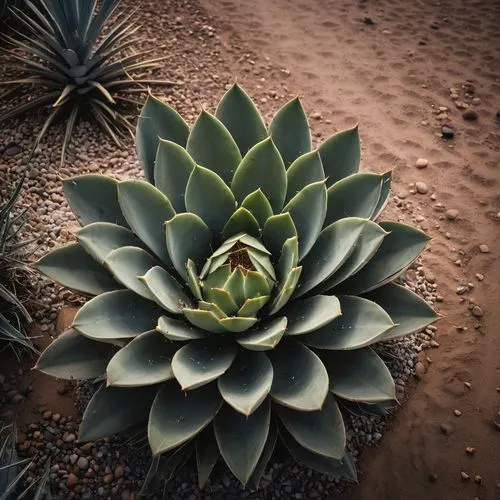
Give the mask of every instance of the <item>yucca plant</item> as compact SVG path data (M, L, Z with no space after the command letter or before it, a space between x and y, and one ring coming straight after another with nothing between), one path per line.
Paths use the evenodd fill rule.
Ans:
M33 500L47 500L51 497L48 484L49 474L49 467L46 467L44 474L29 485L22 491L20 491L23 479L31 464L30 458L20 459L17 454L16 449L17 430L15 424L6 424L0 420L0 500L20 500L25 498L29 498ZM32 490L36 487L35 491Z
M24 261L23 252L30 241L18 241L17 237L24 224L26 210L14 213L16 203L19 197L24 180L24 175L18 182L11 195L0 207L0 341L9 343L14 349L19 348L33 349L31 342L24 332L23 322L31 323L32 319L17 292L16 283L20 273L27 273L31 271Z
M103 0L97 9L97 0L41 0L37 3L26 0L26 12L13 8L12 12L21 25L22 31L12 29L12 35L1 35L12 47L7 56L13 61L20 63L20 76L12 80L0 82L0 86L8 87L5 95L24 91L26 102L15 106L0 116L1 122L40 107L50 107L50 112L35 142L36 146L52 123L59 117L67 119L60 160L64 162L65 152L77 119L81 115L93 117L118 146L127 132L133 133L133 127L127 117L126 107L136 104L136 100L130 97L130 92L145 92L147 84L168 84L173 82L145 79L140 76L134 80L131 76L149 68L155 68L163 58L142 59L149 51L124 53L137 43L137 27L131 20L135 12L119 15L106 35L102 37L105 23L117 8L119 0ZM39 89L40 93L28 97L25 92Z
M80 429L80 441L95 440L147 420L149 442L154 456L164 456L164 468L173 470L194 450L202 487L220 455L240 482L257 485L279 437L296 460L324 473L355 478L353 464L345 449L346 437L340 404L344 401L376 406L395 400L395 387L391 374L372 346L419 330L439 317L420 297L394 282L421 253L429 239L424 233L397 222L374 222L390 196L390 174L358 173L361 154L357 127L334 134L317 149L312 150L309 125L299 99L293 99L278 111L267 130L251 98L236 84L220 100L215 116L203 110L190 130L177 111L150 95L138 119L137 148L147 179L118 182L102 175L81 175L64 181L65 196L83 227L76 234L78 242L52 251L37 263L38 270L64 286L93 298L79 310L72 326L49 346L37 362L37 368L56 377L82 379L106 375L107 383L96 392L85 411Z

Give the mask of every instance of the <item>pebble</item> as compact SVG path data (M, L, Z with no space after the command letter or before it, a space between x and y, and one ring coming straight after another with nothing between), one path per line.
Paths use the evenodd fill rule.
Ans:
M479 486L482 482L482 477L480 475L476 475L474 478L474 480Z
M433 483L437 481L438 477L436 474L435 474L432 473L428 475L429 481Z
M484 279L484 275L480 273L476 273L476 275L475 275L477 280L479 281L483 281Z
M466 481L470 479L470 477L466 472L462 471L461 474L461 479L464 481Z
M489 247L485 244L481 244L479 247L480 252L483 253L490 253L490 251Z
M453 139L455 134L454 130L451 127L444 125L441 128L441 134L444 139Z
M70 487L74 487L78 485L79 484L79 480L77 476L75 474L71 473L70 473L67 478L67 485Z
M82 470L84 470L88 469L89 465L89 462L87 458L83 457L79 457L76 463L78 467Z
M426 371L423 363L419 361L419 362L416 363L415 367L415 371L417 378L422 379L424 376Z
M456 409L454 410L454 414L457 418L458 417L462 416L462 412L460 410Z
M415 165L417 168L422 169L427 167L429 163L427 159L423 158L420 158L416 160Z
M477 112L477 111L472 108L467 108L462 114L463 119L469 121L473 121L477 120L479 116Z
M483 309L480 306L476 305L475 305L472 310L472 315L479 318L482 317L483 317L484 313Z
M421 194L426 194L428 191L428 187L426 183L422 181L418 181L415 185L417 192Z
M458 217L459 213L459 211L455 209L450 209L446 211L445 215L447 219L451 221L456 219Z
M474 447L466 447L465 450L468 455L474 455L476 450L475 449Z

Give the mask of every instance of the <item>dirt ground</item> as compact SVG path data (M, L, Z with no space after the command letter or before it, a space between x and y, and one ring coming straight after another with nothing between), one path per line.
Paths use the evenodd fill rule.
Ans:
M500 499L500 431L493 421L500 422L500 309L500 236L500 122L497 114L500 110L500 5L499 1L353 0L204 0L200 2L210 15L226 49L224 56L236 78L252 93L281 85L285 92L300 95L309 114L318 119L312 123L314 131L326 135L359 122L363 145L363 168L379 172L394 168L394 191L407 207L403 213L390 206L388 215L403 214L405 220L420 224L434 238L422 260L429 273L434 275L444 300L438 310L447 317L437 325L440 348L426 353L430 360L427 373L376 449L364 450L360 467L360 484L342 496L345 500ZM466 101L472 105L479 119L467 122L454 102ZM456 135L452 141L441 139L441 124L451 125ZM410 194L410 183L426 182L427 194ZM477 303L485 314L477 318L470 313L473 305ZM426 169L415 168L418 157L430 161ZM449 209L459 210L457 219L449 220L444 214ZM272 92L260 100L264 109L274 97ZM473 284L463 295L457 295L457 286ZM458 98L452 101L450 88L457 89ZM440 428L443 423L451 434L445 435ZM468 454L465 447L474 447L474 454ZM470 477L463 480L462 471Z

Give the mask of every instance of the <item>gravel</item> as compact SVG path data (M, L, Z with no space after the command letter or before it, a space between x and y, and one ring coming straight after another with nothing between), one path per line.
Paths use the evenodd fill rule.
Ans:
M49 411L40 416L39 421L25 424L19 439L20 454L34 458L25 481L31 482L43 472L46 463L50 463L50 482L55 499L79 498L84 499L106 498L128 500L136 499L150 462L148 447L131 444L122 435L88 444L77 443L78 421ZM61 179L86 173L105 173L119 180L142 177L142 170L136 158L134 146L131 140L126 141L122 148L118 148L94 126L84 121L77 125L68 149L65 166L58 168L63 129L60 125L50 129L42 144L35 152L22 194L21 204L29 210L24 234L36 239L38 244L31 257L34 261L52 248L72 241L78 225L63 196ZM198 7L196 0L169 0L162 4L162 11L169 14L161 18L161 40L168 40L168 45L154 47L160 56L168 46L169 59L165 72L154 76L190 83L174 89L165 88L156 90L192 124L203 102L210 109L233 81L216 30ZM222 464L217 465L210 485L202 492L198 489L194 461L190 461L166 486L166 498L178 499L285 498L326 498L338 493L346 484L296 464L278 447L263 478L258 493L243 489ZM418 371L419 377L423 376L419 354L425 349L438 346L436 327L432 326L401 340L382 343L376 348L386 362L395 380L398 400L403 403L408 394L406 389ZM0 147L0 196L4 196L8 187L23 169L34 133L43 123L43 116L33 116L28 120L9 123L10 128L4 127ZM54 336L56 315L62 306L82 304L81 298L36 274L32 276L30 287L34 300L35 318L47 336ZM370 415L355 415L346 412L347 447L356 461L363 446L375 446L382 438L388 424L386 418ZM426 277L423 266L414 264L405 277L404 284L431 304L439 300L436 283ZM142 42L136 49L150 48L152 40L158 40L158 23L150 22L158 17L158 8L153 1L140 9L145 19ZM268 88L255 95L257 102L278 101L263 106L266 119L277 104L290 98L282 88ZM75 388L75 404L81 414L96 388L92 383L83 383ZM268 62L257 63L247 54L242 56L242 66L254 72L272 68ZM2 395L15 388L10 379L2 382ZM22 399L24 394L16 392L10 398Z

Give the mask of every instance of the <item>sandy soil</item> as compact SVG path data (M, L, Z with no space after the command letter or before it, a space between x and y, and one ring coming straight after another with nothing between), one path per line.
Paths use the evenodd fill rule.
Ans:
M400 411L378 449L365 450L360 465L360 484L345 494L345 499L416 499L500 499L500 434L491 421L500 421L500 338L498 334L500 285L500 194L500 123L495 116L500 109L500 2L492 0L462 2L417 0L392 1L310 0L201 0L222 36L226 54L222 54L235 76L248 90L265 95L260 101L263 109L274 107L275 90L266 94L266 89L280 89L280 94L300 95L310 116L315 113L314 131L324 136L358 122L363 140L363 168L380 172L394 167L394 190L403 200L404 213L389 207L389 216L402 215L407 222L419 223L434 238L423 258L424 265L435 276L444 300L439 309L447 318L439 324L439 348L427 353L432 362L422 382L418 385L406 406ZM462 102L465 83L474 93L478 121L465 121L450 96L450 87L458 90ZM456 133L453 141L445 141L439 136L442 123L450 124ZM409 194L412 182L423 181L429 186L427 194ZM471 282L475 287L460 297L456 292L457 286ZM470 313L473 303L480 305L485 315L478 319ZM450 208L460 211L457 220L449 221L443 213ZM416 158L428 158L429 166L423 170L415 167ZM441 424L449 424L454 431L447 436L440 431ZM475 447L474 456L467 455L465 447ZM482 253L478 245L487 245L490 253ZM450 108L437 118L440 106ZM482 478L480 486L473 480L477 474ZM471 479L462 480L461 472L467 473ZM476 272L485 276L483 281L476 279Z

